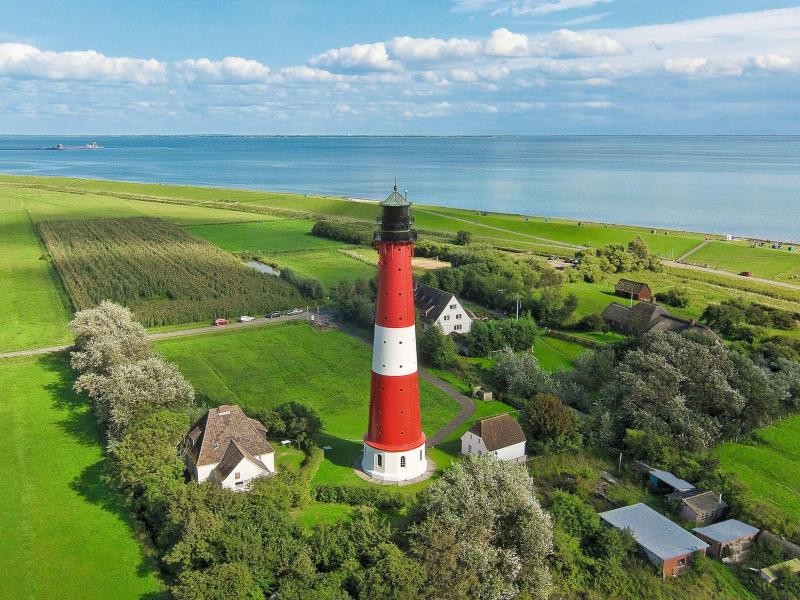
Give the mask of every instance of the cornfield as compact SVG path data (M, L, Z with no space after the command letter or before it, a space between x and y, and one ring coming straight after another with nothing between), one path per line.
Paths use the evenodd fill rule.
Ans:
M217 317L231 318L244 314L257 314L299 305L303 298L292 285L285 281L249 268L231 255L169 223L155 218L138 218L80 220L40 222L39 230L75 310L92 307L107 298L131 308L139 321L148 326L207 321Z

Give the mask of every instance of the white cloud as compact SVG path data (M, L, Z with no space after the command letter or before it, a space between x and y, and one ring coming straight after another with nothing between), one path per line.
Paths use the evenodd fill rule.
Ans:
M566 29L560 29L537 41L533 45L537 53L544 56L572 58L571 57L606 56L622 55L626 53L626 49L617 41L608 36L591 32L577 32Z
M344 77L326 70L303 65L299 66L288 67L280 70L278 74L281 79L286 81L309 82L322 82L343 81Z
M728 61L712 61L702 57L684 57L680 58L668 59L663 63L663 68L670 73L685 75L740 75L743 70L739 63Z
M165 64L153 59L139 59L123 57L109 57L92 50L59 52L43 51L31 45L18 43L1 43L0 48L0 76L56 80L90 80L128 82L140 84L152 84L166 81L167 69Z
M461 82L474 82L479 79L478 75L475 71L459 68L455 68L457 69L452 69L449 73L449 77L452 81Z
M474 56L481 52L481 43L475 40L455 38L446 39L434 38L414 38L407 36L402 36L390 40L387 45L392 57L403 61L420 62L433 62L453 58L466 58Z
M178 62L175 65L179 77L190 82L226 83L246 83L265 82L271 70L265 65L255 60L238 57L226 57L221 60L213 61L207 58L189 59Z
M376 42L378 43L360 44L329 50L313 57L309 61L309 65L328 68L336 68L355 71L386 70L394 70L400 66L390 59L384 42Z
M778 54L770 54L757 55L752 61L755 66L764 71L773 71L780 72L797 70L798 62L789 57Z
M506 57L523 56L527 55L529 51L529 40L527 36L523 34L517 34L512 32L506 28L501 28L493 31L486 43L484 49L485 53L490 56Z
M509 14L514 16L533 15L545 15L557 12L590 7L600 4L606 4L614 0L454 0L454 10L466 12L490 11L492 15L498 15Z

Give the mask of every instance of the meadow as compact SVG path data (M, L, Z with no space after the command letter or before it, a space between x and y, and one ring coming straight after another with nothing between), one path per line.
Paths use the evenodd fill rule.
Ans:
M335 250L319 250L295 252L288 252L276 254L265 254L262 258L267 262L276 264L278 268L288 268L300 275L313 278L319 280L327 290L340 281L346 279L370 279L376 275L376 268L365 263L351 256L339 252Z
M746 243L712 241L690 254L686 259L689 263L707 265L716 269L738 273L747 271L758 277L790 281L800 279L800 247L794 246L792 250L784 249L774 249L767 247L753 247Z
M7 598L75 598L104 600L161 597L162 586L143 552L120 500L102 479L105 461L99 433L87 401L71 392L72 377L65 354L54 354L44 357L0 361L0 452L4 458L0 472L0 596Z
M344 247L344 243L312 235L310 232L314 222L307 219L281 219L279 220L244 223L233 223L191 226L185 228L191 233L227 251L236 253L247 252L254 254L268 254L313 249L332 249Z
M754 441L746 443L726 443L719 446L716 451L720 461L722 470L736 474L745 484L745 498L755 506L763 505L795 523L800 522L800 414L776 424L756 431L752 437Z
M300 303L301 296L289 283L246 266L231 255L163 220L150 218L128 218L41 222L39 230L75 309L80 310L94 306L103 300L109 299L131 308L136 318L146 326L213 320L216 316L233 318L242 314L262 314L271 310L289 308Z

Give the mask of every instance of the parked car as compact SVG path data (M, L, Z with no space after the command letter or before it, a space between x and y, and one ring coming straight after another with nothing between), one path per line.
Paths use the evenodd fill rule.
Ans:
M220 318L214 320L214 325L216 326L220 326L229 325L230 323L228 319Z
M304 311L298 308L294 308L286 312L287 317L288 316L292 316L302 314Z
M240 316L239 321L243 323L251 322L255 320L252 316L251 316L244 315Z
M282 316L283 313L280 311L274 311L270 313L269 312L268 318L274 318Z

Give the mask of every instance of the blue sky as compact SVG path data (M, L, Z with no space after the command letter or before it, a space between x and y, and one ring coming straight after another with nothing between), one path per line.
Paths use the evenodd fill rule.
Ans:
M800 3L766 0L581 0L275 1L51 1L23 2L0 0L0 133L79 133L408 134L800 133Z

